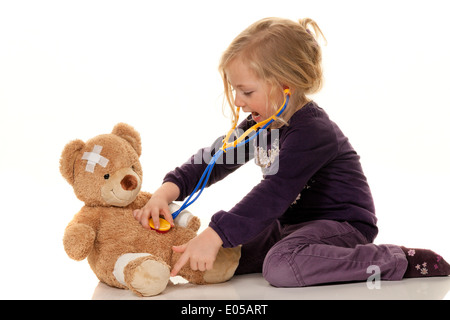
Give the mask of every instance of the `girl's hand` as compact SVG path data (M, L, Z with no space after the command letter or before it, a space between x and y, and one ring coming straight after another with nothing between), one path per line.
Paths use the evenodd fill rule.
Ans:
M150 229L149 222L150 216L156 229L159 229L160 226L159 221L159 217L162 216L169 222L172 227L174 226L173 219L169 208L169 204L177 198L180 192L177 186L171 182L167 182L162 185L152 196L143 208L134 210L133 213L134 218L140 222L144 228Z
M134 218L140 222L144 228L150 229L149 222L149 218L151 217L153 221L155 228L158 229L160 228L159 217L162 216L170 223L173 228L174 224L167 201L156 196L152 196L143 208L134 210L133 213Z
M211 270L212 268L218 252L223 243L219 236L212 228L208 227L201 234L182 245L173 247L173 251L183 254L181 256L172 269L171 276L176 276L180 269L190 260L190 266L192 270L198 270L202 271Z

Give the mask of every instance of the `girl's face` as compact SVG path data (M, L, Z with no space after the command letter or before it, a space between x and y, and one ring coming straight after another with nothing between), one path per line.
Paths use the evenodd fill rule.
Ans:
M251 112L253 120L258 123L272 116L274 111L268 106L269 94L271 91L271 85L258 77L249 69L247 65L242 62L241 59L237 58L232 61L226 70L227 76L231 85L235 92L235 105L240 108L245 112Z

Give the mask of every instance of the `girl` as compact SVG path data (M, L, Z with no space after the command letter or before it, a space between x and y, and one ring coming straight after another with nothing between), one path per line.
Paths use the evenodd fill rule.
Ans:
M308 100L307 95L318 91L322 83L321 50L315 38L323 35L317 24L311 19L304 19L297 22L276 18L268 18L256 22L241 33L231 44L222 56L219 68L223 80L226 98L236 118L235 106L251 114L238 126L242 131L272 116L283 102L285 88L289 88L291 95L287 108L265 133L266 143L257 142L255 148L243 146L244 160L223 155L213 169L208 186L222 179L253 157L263 167L264 179L228 212L220 211L213 215L209 226L195 238L172 250L183 253L171 272L172 277L188 262L193 270L211 270L220 246L234 247L242 244L241 259L236 274L260 272L271 285L284 287L305 286L335 282L366 280L372 267L376 266L383 280L399 280L404 277L441 276L450 275L450 265L431 250L409 249L395 245L372 245L378 231L372 196L357 154L342 131L315 102ZM192 192L207 164L203 159L222 147L222 136L212 146L201 150L186 163L167 174L162 185L143 208L134 212L134 216L147 229L150 216L158 229L160 214L173 225L168 203L185 199Z

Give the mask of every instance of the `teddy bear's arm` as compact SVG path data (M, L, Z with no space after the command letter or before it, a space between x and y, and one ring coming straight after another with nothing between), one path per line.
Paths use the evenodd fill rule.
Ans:
M85 259L91 251L96 237L97 222L95 210L91 208L83 207L80 211L66 227L63 240L64 248L69 257L78 261Z

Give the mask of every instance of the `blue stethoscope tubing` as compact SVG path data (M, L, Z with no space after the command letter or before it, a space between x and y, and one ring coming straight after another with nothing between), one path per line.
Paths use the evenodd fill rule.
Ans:
M225 152L232 149L237 148L245 144L250 142L258 136L262 130L266 129L275 119L271 119L270 121L266 123L263 127L259 128L254 135L244 140L235 146L232 146L225 149L222 148L217 151L211 159L204 171L196 186L192 192L189 196L184 202L179 209L172 213L173 220L184 210L196 201L202 193L210 177L213 168L218 158ZM284 104L280 111L276 115L277 118L283 113L287 106L289 101L290 95L286 95L286 99ZM193 200L192 198L199 189L200 187L200 190Z

